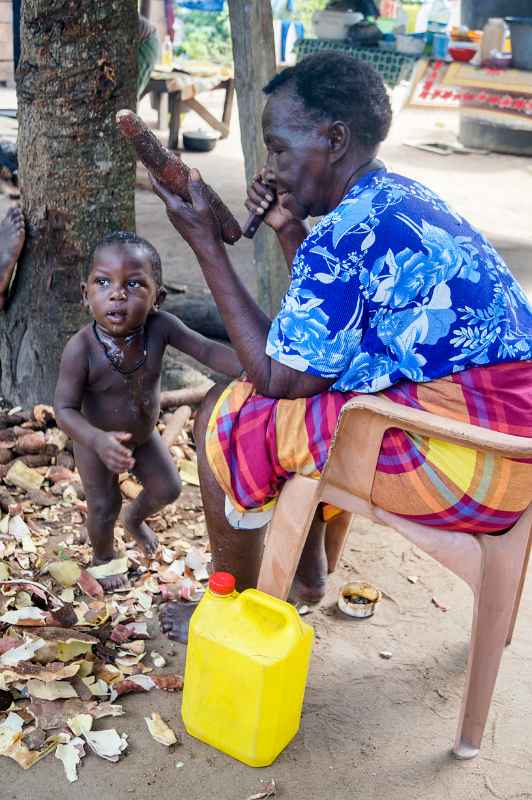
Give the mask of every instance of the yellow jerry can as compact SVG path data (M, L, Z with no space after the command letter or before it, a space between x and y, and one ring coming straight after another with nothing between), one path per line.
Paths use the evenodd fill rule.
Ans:
M208 589L191 617L186 660L182 713L184 725L190 735L251 766L260 767L270 765L298 732L313 639L313 629L302 621L295 608L289 604L257 590L249 589L241 593L235 592L235 578L228 573L218 572L211 576Z

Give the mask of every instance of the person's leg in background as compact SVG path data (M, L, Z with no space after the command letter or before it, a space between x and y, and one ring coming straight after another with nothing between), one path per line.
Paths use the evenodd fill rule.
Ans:
M13 59L15 72L17 68L20 58L20 36L21 14L21 8L22 0L12 0L12 17L13 39Z
M152 71L155 65L160 59L160 43L158 34L155 28L148 20L141 16L139 19L139 41L137 58L138 62L137 97L140 100L149 82Z

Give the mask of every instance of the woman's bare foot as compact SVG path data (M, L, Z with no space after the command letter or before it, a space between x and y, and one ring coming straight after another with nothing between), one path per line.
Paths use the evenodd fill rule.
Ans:
M0 311L3 310L6 304L8 290L16 264L24 243L25 237L25 226L24 217L19 207L12 207L7 213L0 225Z
M327 561L325 549L325 538L326 526L321 520L315 517L310 529L291 588L289 598L292 602L299 601L308 604L315 604L320 602L325 594L327 571Z
M129 587L129 582L127 573L112 575L107 577L97 578L104 591L111 593ZM92 564L94 566L99 566L112 560L117 556L113 555L111 558L101 559L93 557Z
M153 558L159 545L158 538L151 528L144 522L137 524L132 514L131 506L122 512L122 521L127 532L132 536L148 558Z

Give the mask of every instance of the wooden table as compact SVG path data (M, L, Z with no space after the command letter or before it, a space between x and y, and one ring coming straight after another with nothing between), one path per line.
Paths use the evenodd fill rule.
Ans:
M483 122L501 125L532 132L532 72L512 69L499 70L475 67L467 63L436 61L421 59L417 64L412 80L411 94L408 99L409 105L414 107L454 109L472 118L480 118Z
M226 138L229 134L234 95L234 78L217 75L203 76L193 75L183 71L166 72L154 71L146 88L144 94L151 93L152 105L158 112L158 127L162 130L169 129L168 142L168 149L178 150L178 145L181 114L191 110L195 112L209 125L220 133L221 138ZM222 119L217 119L197 98L198 94L224 89L225 95Z

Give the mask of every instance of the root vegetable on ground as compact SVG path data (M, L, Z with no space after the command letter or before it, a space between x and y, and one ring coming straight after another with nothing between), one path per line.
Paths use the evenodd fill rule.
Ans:
M174 443L186 424L192 413L190 406L186 405L182 405L175 411L167 425L162 435L163 442L170 448Z
M166 410L178 407L184 405L196 405L200 403L210 389L215 384L211 381L206 381L196 386L188 387L176 390L161 391L160 406L162 410Z

